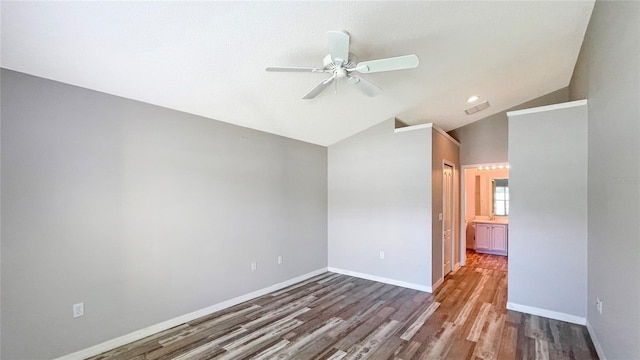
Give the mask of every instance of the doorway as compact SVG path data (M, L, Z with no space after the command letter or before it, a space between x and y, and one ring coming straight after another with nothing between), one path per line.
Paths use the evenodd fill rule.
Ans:
M506 260L508 248L507 241L508 211L509 203L508 187L509 167L508 163L496 163L492 164L465 165L461 167L461 188L460 205L461 213L460 232L462 234L460 244L462 250L460 261L462 266L467 265L467 254L478 252L505 256Z
M453 244L454 202L454 187L453 166L443 162L443 232L442 236L443 260L443 277L450 273L453 269L453 261L454 257L453 252L454 247Z

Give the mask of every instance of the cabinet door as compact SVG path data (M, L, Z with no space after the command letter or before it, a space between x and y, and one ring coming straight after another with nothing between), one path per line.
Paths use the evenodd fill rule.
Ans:
M486 224L476 224L476 232L475 236L476 242L476 248L481 249L491 249L491 229L490 225Z
M491 225L492 239L492 250L503 252L507 253L507 229L506 225Z

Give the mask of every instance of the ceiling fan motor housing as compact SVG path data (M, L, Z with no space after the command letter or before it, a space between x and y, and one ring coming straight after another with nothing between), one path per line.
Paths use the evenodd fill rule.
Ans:
M336 65L333 60L330 54L325 56L323 60L324 69L328 70L332 72L336 72L338 77L346 77L347 73L346 69L351 69L356 67L355 55L349 53L349 58L346 63L344 63L340 66ZM342 69L342 71L336 71L336 69Z

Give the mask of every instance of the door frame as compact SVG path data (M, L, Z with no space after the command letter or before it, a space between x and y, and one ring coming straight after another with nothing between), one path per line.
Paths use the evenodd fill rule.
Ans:
M494 166L498 166L508 164L507 160L506 162L490 163L475 164L463 165L461 166L460 183L460 220L460 259L459 257L460 266L466 266L466 236L462 236L462 234L466 234L466 205L467 201L466 184L466 178L465 173L466 169L478 168L479 167ZM475 194L471 195L474 196Z
M456 200L455 183L456 185L455 177L457 173L455 163L446 159L442 161L442 191L443 213L441 237L442 251L442 262L441 266L442 272L442 280L446 274L444 274L445 257L444 234L445 236L444 217L444 205L445 201L444 180L444 171L445 167L450 167L452 171L451 183L451 210L450 208L451 216L451 230L452 232L450 242L451 258L451 272L453 273L458 269L460 265L458 260L459 256L457 258L455 251L455 235L456 223L455 210Z

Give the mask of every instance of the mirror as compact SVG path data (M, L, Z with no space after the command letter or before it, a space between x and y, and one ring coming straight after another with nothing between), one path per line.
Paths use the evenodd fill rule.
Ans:
M482 215L481 198L481 176L476 174L475 179L475 215L478 216Z
M495 216L509 216L509 194L508 179L492 179L492 214Z
M508 207L506 190L503 200L501 195L495 195L496 184L501 188L508 187L509 169L482 169L473 168L466 169L464 174L465 178L465 220L469 221L480 218L489 218L493 216L509 216L502 213L509 214ZM497 204L494 200L500 200ZM502 193L503 189L498 189Z

